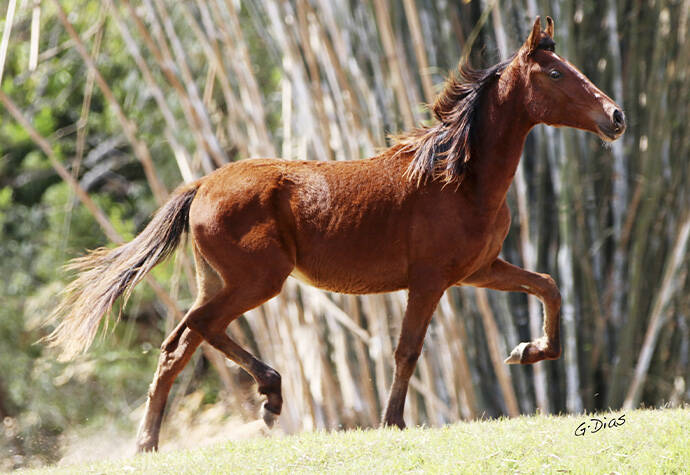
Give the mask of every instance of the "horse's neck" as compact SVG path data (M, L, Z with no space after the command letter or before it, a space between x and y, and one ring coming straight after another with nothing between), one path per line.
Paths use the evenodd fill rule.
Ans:
M487 212L498 211L505 201L507 193L515 175L527 135L534 124L529 122L521 97L521 92L517 86L497 84L487 92L482 110L474 149L474 157L470 160L467 173L461 187L471 200ZM505 87L513 87L506 91Z

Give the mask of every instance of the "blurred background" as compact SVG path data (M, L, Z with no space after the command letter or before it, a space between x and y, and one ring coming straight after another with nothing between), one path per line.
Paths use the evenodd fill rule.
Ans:
M0 11L0 375L0 470L51 463L87 447L90 453L129 454L163 338L194 300L193 266L188 249L154 270L152 281L139 285L117 324L83 356L65 365L37 341L51 329L41 325L70 277L60 267L86 250L133 238L176 185L197 178L226 163L252 156L276 156L304 160L354 160L370 156L390 144L387 136L430 121L426 108L461 58L483 68L509 56L524 41L536 15L554 17L557 52L577 66L625 109L630 126L622 139L608 146L589 133L538 126L530 135L509 199L514 221L502 254L510 262L554 276L562 292L563 358L529 367L505 366L503 360L516 343L541 334L542 304L523 295L456 287L445 294L432 322L406 403L407 423L437 426L462 420L536 413L573 413L624 407L680 405L690 400L690 287L687 250L690 231L690 85L689 0L337 0L197 0L193 1L1 0ZM376 426L392 379L392 355L406 299L405 292L358 297L322 292L289 279L281 295L232 324L227 331L283 375L282 432ZM208 346L200 349L172 389L162 440L162 448L240 436L258 416L259 402L251 378Z

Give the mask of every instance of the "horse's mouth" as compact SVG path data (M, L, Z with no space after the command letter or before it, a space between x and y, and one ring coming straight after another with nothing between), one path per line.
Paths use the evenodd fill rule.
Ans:
M603 140L607 142L612 142L618 139L625 131L625 127L616 128L609 126L605 126L597 125L597 133L599 137Z

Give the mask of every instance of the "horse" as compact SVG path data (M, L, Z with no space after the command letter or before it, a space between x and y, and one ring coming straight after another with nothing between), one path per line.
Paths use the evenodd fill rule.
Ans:
M554 22L549 16L544 31L538 16L525 42L509 59L482 71L460 64L430 108L437 122L399 136L390 148L371 158L343 162L250 159L233 162L192 183L180 186L135 239L112 249L100 248L70 262L79 275L66 289L52 316L61 320L47 339L67 359L88 348L103 317L121 295L125 302L133 287L158 263L174 252L186 231L193 248L198 294L193 305L161 345L159 360L137 437L137 451L157 451L162 417L172 383L203 339L253 376L263 397L262 418L270 428L282 411L281 378L278 372L237 344L224 332L227 326L243 314L277 295L289 275L324 290L361 295L408 289L407 305L394 355L396 370L381 425L405 428L403 413L406 394L430 320L443 293L452 286L468 286L529 293L540 299L544 307L543 337L517 345L504 362L511 364L528 364L560 358L561 350L559 326L561 300L558 287L549 275L527 271L498 257L511 222L506 199L528 132L537 124L572 127L592 132L608 142L622 136L627 125L621 108L570 63L555 53Z

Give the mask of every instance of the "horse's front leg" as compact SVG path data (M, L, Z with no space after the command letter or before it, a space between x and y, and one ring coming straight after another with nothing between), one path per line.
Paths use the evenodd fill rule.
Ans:
M561 299L559 290L554 281L549 275L530 272L499 259L497 259L492 263L461 282L462 285L468 285L506 291L513 291L526 292L539 298L544 306L544 336L534 341L520 343L511 353L505 362L509 364L530 364L545 360L551 360L559 358L561 353L560 336L560 315Z
M395 352L395 373L387 405L382 420L382 426L396 426L400 428L405 428L403 413L406 395L410 379L414 371L419 356L420 356L426 332L433 313L445 289L441 285L437 286L426 285L422 288L411 286L408 295L408 304L402 324L399 340Z

